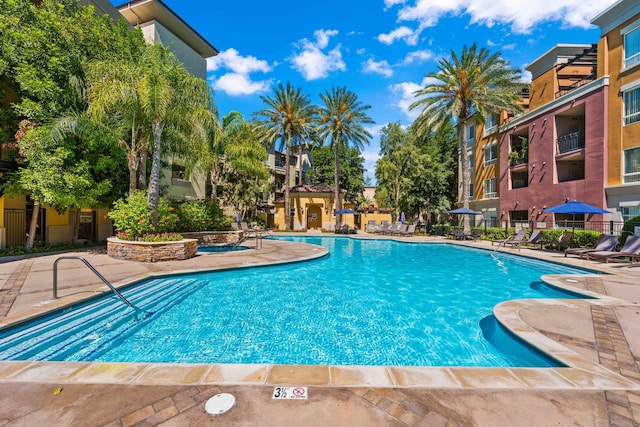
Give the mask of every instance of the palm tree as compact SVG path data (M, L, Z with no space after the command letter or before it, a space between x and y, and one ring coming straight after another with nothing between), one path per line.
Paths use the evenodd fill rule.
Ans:
M137 88L139 84L140 72L138 64L130 60L123 60L95 61L88 64L87 71L90 88L88 113L95 120L112 130L118 140L118 144L126 150L129 173L129 196L136 192L138 168L142 161L148 145L144 130L145 122L142 116L142 106ZM147 174L144 170L140 174Z
M211 187L211 199L215 199L218 197L217 188L219 184L222 171L222 166L225 155L226 149L231 133L244 125L244 119L242 114L234 110L222 117L222 122L214 128L209 129L198 160L198 167L204 169L208 174Z
M215 125L215 117L212 94L205 80L198 78L187 72L175 56L165 47L159 44L152 44L145 47L142 57L134 64L127 64L131 69L124 75L112 77L100 73L100 67L93 73L92 86L101 86L102 99L94 99L93 102L104 103L109 112L130 118L132 133L130 151L131 157L138 146L133 146L136 117L141 128L146 130L151 143L152 165L148 187L148 204L152 214L154 227L157 226L157 212L160 190L160 171L162 154L168 151L187 156L193 154L193 147L201 145L192 143L205 139L208 130ZM139 150L144 155L144 148ZM133 164L130 159L130 169Z
M314 108L308 96L301 93L301 89L296 89L288 82L285 88L280 82L273 90L273 96L261 96L262 101L268 106L256 114L265 119L257 125L257 129L268 144L273 145L279 142L278 151L285 151L285 231L290 228L290 158L292 145L305 144L311 137L314 130L313 125Z
M375 123L364 111L372 107L368 105L364 105L359 102L356 94L345 87L334 88L330 91L325 91L320 97L325 105L319 109L318 128L318 139L324 144L328 144L334 149L334 164L335 210L341 209L339 196L340 192L339 183L340 176L339 165L339 149L341 145L351 145L361 151L368 142L371 135L361 124ZM336 229L340 223L340 215L336 214Z
M520 95L527 84L522 82L520 70L510 67L507 61L500 57L500 53L492 53L485 48L478 49L475 42L470 48L463 46L460 58L451 50L451 59L445 58L441 59L438 64L439 71L426 74L431 82L413 94L419 99L410 105L411 110L420 108L421 112L415 123L417 132L424 134L441 127L451 120L457 121L459 159L462 171L462 204L466 209L469 205L469 191L470 171L466 147L467 141L466 125L471 120L482 122L490 112L496 114L503 111L518 113L523 109L517 104L521 99ZM465 215L463 221L464 232L470 232L470 227Z

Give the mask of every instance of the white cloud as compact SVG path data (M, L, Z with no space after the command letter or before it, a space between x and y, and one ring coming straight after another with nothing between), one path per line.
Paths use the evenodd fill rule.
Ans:
M239 73L228 73L223 75L219 78L214 80L213 85L212 85L214 89L222 91L232 96L248 95L268 91L270 86L270 80L264 81L252 81L247 75Z
M433 52L426 50L420 50L411 52L407 55L403 61L403 64L409 64L415 62L421 63L429 60L433 58L434 56Z
M398 98L394 105L399 108L412 123L419 116L419 110L410 111L409 106L418 99L413 95L417 90L422 89L425 85L438 81L434 79L425 77L420 84L412 82L405 82L389 86L392 93Z
M207 71L228 70L230 71L217 78L212 76L212 87L217 90L220 90L232 96L248 95L268 91L270 84L270 80L254 81L249 77L250 73L257 72L261 72L266 73L272 71L272 67L265 61L252 56L241 56L237 50L230 48L213 57L207 59Z
M419 33L414 31L408 27L402 26L398 28L387 34L379 34L377 38L382 44L390 45L397 40L404 40L407 45L413 46L417 44L418 37Z
M252 56L248 56L244 57L239 55L239 52L235 49L231 48L213 57L207 58L207 71L214 71L223 68L229 69L236 73L247 74L257 71L266 72L270 72L272 68L267 61L260 60Z
M302 48L301 52L292 56L289 60L293 63L293 68L302 74L307 81L313 80L326 77L332 71L342 71L346 70L346 65L342 59L341 48L339 44L331 50L326 53L322 51L327 48L329 43L329 38L338 34L337 30L316 30L314 34L316 41L314 42L304 39L300 40L299 44Z
M495 43L489 39L488 39L486 43L488 47L493 47L497 45L497 43Z
M469 16L471 24L481 24L490 27L496 24L508 25L516 33L529 33L531 28L543 22L561 22L565 28L573 27L588 28L592 17L612 4L613 0L593 0L589 1L579 0L537 0L534 5L528 0L413 0L407 4L403 5L398 12L398 21L417 21L422 28L435 26L440 18L447 16L457 16L465 14ZM392 4L398 3L392 0Z
M375 73L380 74L386 77L390 77L393 75L393 71L390 66L386 60L380 61L378 62L370 58L363 65L363 71L367 73Z
M397 4L402 4L406 1L404 0L384 0L385 8L389 8Z

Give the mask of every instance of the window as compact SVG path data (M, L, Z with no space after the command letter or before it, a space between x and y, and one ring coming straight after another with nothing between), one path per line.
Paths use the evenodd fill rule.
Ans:
M185 166L173 163L172 166L172 178L174 179L185 180L189 181L189 175L187 174Z
M624 40L623 39L624 50L624 68L632 66L640 62L640 22L636 22L626 29L622 29Z
M488 179L484 180L484 198L492 198L497 196L497 178L490 178L492 179Z
M469 185L469 197L472 198L475 196L474 191L474 185L475 184L471 183Z
M640 85L630 90L624 91L623 92L624 116L623 114L624 125L628 125L640 121Z
M466 125L467 133L467 146L474 145L475 143L475 125L472 123Z
M469 170L472 171L475 169L475 153L473 152L468 152L467 157L468 155L468 160Z
M624 221L628 221L633 218L637 216L640 216L640 206L632 206L628 207L622 207L620 208L622 215Z
M498 148L497 141L493 141L484 146L483 150L484 154L484 166L495 164L497 162L498 154Z
M484 134L487 135L493 133L497 131L498 123L498 115L493 113L490 113L486 118L484 128Z
M624 150L624 166L623 183L633 183L640 182L640 147Z

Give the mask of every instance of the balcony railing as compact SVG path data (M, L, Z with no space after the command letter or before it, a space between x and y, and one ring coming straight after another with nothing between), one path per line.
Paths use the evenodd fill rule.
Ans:
M522 157L514 158L510 159L510 167L515 167L519 165L525 164L529 161L528 160L527 156Z
M582 149L585 147L585 131L577 131L564 135L560 136L557 140L557 146L558 154L561 154Z
M596 76L595 72L567 86L561 87L561 89L555 93L555 97L558 98L574 90L591 82L595 80Z

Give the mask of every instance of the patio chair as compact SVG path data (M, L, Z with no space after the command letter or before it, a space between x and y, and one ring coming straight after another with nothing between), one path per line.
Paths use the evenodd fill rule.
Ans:
M404 232L400 233L400 235L405 236L412 236L415 234L416 230L416 224L410 224Z
M466 236L463 229L461 228L455 228L453 232L453 239L456 240L465 240Z
M640 258L640 236L632 235L627 237L626 241L620 251L598 251L585 253L588 260L599 259L604 260L605 263L608 263L610 259L627 257L632 261Z
M556 240L550 240L552 241L547 240L541 241L541 247L546 244L552 249L556 248L559 250L563 250L568 248L573 238L573 232L569 231L564 231L562 235Z
M237 222L231 222L231 228L236 231L239 231L240 230L239 226Z
M383 231L383 235L384 234L392 235L395 234L398 229L399 224L391 224L386 231Z
M509 244L513 244L517 242L521 243L526 237L526 230L524 229L520 229L515 236L512 236L506 239L500 239L492 240L492 245L493 247L494 243L498 243L498 246L503 246L508 242L513 242Z
M509 240L504 242L504 246L509 245L513 247L519 247L524 244L537 244L539 239L541 238L541 231L539 230L534 230L528 239L519 241L513 240Z
M390 225L386 222L383 222L379 228L374 232L377 234L387 234L389 230Z
M566 258L568 254L578 255L582 258L586 257L586 254L593 252L608 251L613 251L618 243L618 237L613 235L601 234L596 242L595 246L592 247L568 248L564 250L565 256Z
M480 235L477 231L473 231L471 232L466 234L465 236L465 240L477 240L480 236Z
M398 224L395 230L392 234L395 235L401 235L405 232L406 232L408 228L408 224Z
M349 234L349 226L346 224L342 224L336 229L335 233L338 234Z

